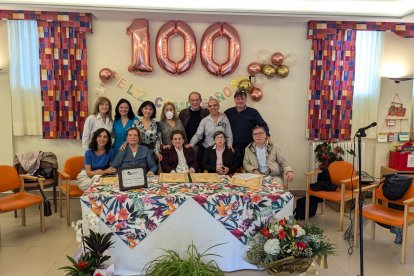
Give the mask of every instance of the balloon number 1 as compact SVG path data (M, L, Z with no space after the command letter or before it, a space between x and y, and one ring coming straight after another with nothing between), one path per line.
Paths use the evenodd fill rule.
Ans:
M160 27L156 39L156 57L159 65L166 71L171 74L181 74L189 70L195 62L197 53L197 45L194 33L191 27L183 21L169 21ZM200 47L200 55L203 66L212 74L216 76L224 76L233 72L238 66L240 59L241 48L239 35L235 29L230 25L226 23L217 22L208 27L203 35ZM148 73L153 71L150 60L150 41L148 19L135 19L127 29L127 34L131 36L131 64L128 68L129 72ZM169 40L175 35L179 35L184 41L184 55L183 59L177 62L172 60L169 54ZM219 65L214 59L214 40L222 36L228 40L228 46L227 59L225 63Z

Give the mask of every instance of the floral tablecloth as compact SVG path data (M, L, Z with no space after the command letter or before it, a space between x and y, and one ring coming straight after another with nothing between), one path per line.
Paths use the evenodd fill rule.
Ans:
M264 178L262 189L257 191L249 190L243 187L230 186L226 177L222 177L222 183L157 183L157 175L149 181L149 188L124 192L119 190L118 186L106 185L94 185L81 196L81 201L87 206L120 238L131 248L137 246L149 233L153 231L187 199L192 198L238 239L245 245L247 238L253 236L257 231L259 226L283 208L294 197L282 185L272 182L270 178Z

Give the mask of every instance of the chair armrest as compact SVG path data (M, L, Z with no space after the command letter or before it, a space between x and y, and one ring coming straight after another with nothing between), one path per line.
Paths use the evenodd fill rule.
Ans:
M45 178L41 177L38 177L27 174L21 174L20 177L22 177L24 179L36 181L45 181Z
M62 170L57 170L58 174L62 176L61 177L64 179L67 179L71 177L64 171Z
M307 172L304 174L307 178L308 177L312 176L316 174L322 173L322 170L316 170L314 171Z
M356 176L351 178L342 180L340 182L344 184L351 182L355 180L359 180L359 178L360 177Z
M414 197L403 201L404 205L408 205L414 202Z
M372 184L361 188L361 191L364 191L371 190L378 187L378 184ZM359 193L359 189L354 189L354 191L355 193Z

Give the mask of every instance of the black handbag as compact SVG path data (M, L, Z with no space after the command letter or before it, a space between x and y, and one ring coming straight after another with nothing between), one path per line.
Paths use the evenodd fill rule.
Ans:
M385 175L385 179L382 188L384 196L389 200L395 201L401 199L410 186L412 182L412 178L405 176L397 174L388 174L390 175Z
M50 201L48 199L41 188L39 184L38 183L39 190L43 198L44 204L44 216L51 216L52 214L52 210Z

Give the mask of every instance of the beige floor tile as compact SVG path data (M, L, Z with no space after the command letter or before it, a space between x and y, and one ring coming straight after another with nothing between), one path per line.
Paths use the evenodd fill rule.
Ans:
M46 263L38 263L34 262L32 263L26 262L22 262L18 262L13 264L7 269L3 272L2 276L28 276L26 275L37 276L46 275L50 269L53 265L53 263L52 262Z
M27 248L21 247L11 247L3 246L1 247L0 248L0 266L1 266L5 263L11 263L17 261L19 257L23 254L26 249Z
M67 262L60 262L54 263L52 267L50 269L45 275L48 276L62 276L66 275L64 270L58 269L65 266L70 265L69 261Z
M78 246L75 240L74 232L71 227L66 226L66 217L60 218L57 212L46 218L46 233L41 233L39 227L38 210L34 208L27 208L27 227L20 226L20 218L15 219L12 212L0 215L2 240L2 247L0 247L0 275L5 276L11 275L16 276L22 275L41 276L64 275L64 271L58 270L58 268L69 264L65 255L73 256ZM376 240L370 240L370 228L367 223L364 227L364 271L366 276L389 276L409 276L414 275L414 225L409 228L407 251L407 260L405 265L400 264L401 245L393 244L394 236L389 230L376 226ZM328 259L329 269L319 269L319 276L354 276L359 274L359 248L355 248L352 255L348 254L349 244L343 237L344 232L338 232L339 217L338 213L328 206L324 215L317 214L309 222L317 224L326 230L330 241L335 244L338 254ZM245 270L225 274L229 276L262 276L267 275L265 271L257 271ZM79 204L73 199L71 216L72 220L80 219L81 215ZM349 219L345 219L345 230L350 223ZM46 253L48 257L48 262L44 262Z

